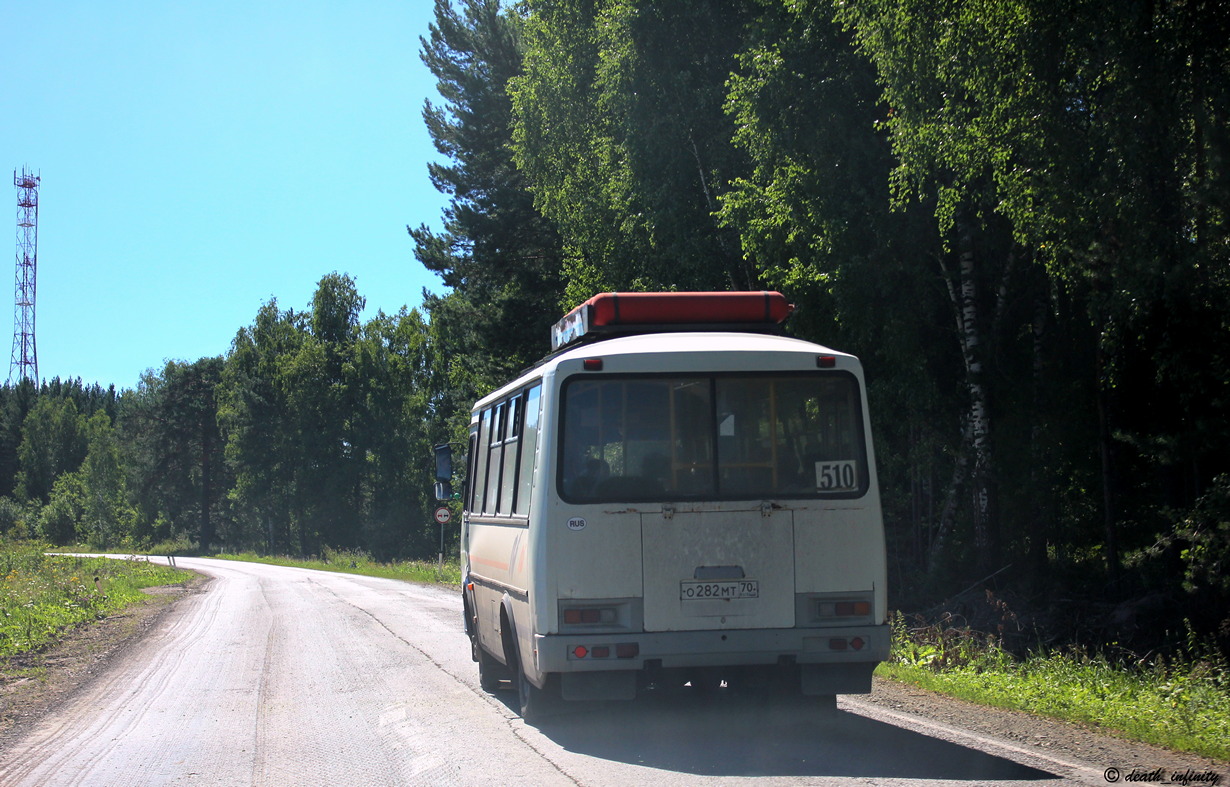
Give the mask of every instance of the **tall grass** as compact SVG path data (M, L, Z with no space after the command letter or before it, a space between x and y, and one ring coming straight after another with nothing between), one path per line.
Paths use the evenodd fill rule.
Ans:
M1225 659L1221 655L1190 640L1184 655L1176 658L1114 658L1077 648L1039 652L1018 659L1005 651L995 637L964 628L934 624L911 627L899 612L893 620L893 643L890 660L879 667L878 675L975 702L1094 725L1133 739L1222 760L1230 759L1230 680Z
M39 648L54 641L63 630L81 623L103 618L145 598L142 588L185 581L190 574L142 560L131 561L102 558L45 555L45 544L0 540L0 658Z
M280 556L264 556L251 553L217 554L218 558L346 573L416 582L461 585L461 575L459 563L455 558L440 565L433 561L400 561L385 563L375 561L364 551L336 550L326 547L321 557L299 558Z

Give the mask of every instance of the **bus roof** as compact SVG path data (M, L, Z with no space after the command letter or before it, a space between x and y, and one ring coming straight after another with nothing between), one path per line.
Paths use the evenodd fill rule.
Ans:
M552 360L605 355L644 353L791 352L814 354L819 351L833 355L848 355L805 340L779 335L737 331L723 332L699 332L685 331L674 333L653 333L616 337L593 343L571 348L556 356Z
M548 356L507 384L477 402L475 408L483 406L566 362L600 358L611 359L627 356L664 359L667 355L674 358L654 365L666 368L705 367L707 371L731 371L763 369L778 364L767 364L769 356L801 355L797 363L790 361L791 368L797 370L834 367L857 368L859 361L852 355L804 340L785 336L737 331L721 332L682 331L670 333L650 333L613 337L594 342L573 346ZM734 364L732 356L748 355ZM707 356L713 363L696 362ZM717 356L726 356L720 363Z

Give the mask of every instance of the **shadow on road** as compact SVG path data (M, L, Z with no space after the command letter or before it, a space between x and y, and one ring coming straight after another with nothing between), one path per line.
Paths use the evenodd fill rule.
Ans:
M594 757L683 773L710 776L848 777L962 780L973 782L1056 779L1056 775L995 756L840 710L822 710L802 699L770 702L751 696L697 696L687 692L660 697L643 697L632 703L568 705L565 712L534 726L564 749Z

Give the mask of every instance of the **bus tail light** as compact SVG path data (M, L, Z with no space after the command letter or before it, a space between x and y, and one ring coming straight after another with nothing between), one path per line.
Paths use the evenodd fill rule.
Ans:
M836 638L830 638L828 642L830 650L843 651L850 649L856 651L860 651L866 646L867 642L861 637L856 636L850 639L834 637Z
M618 619L617 609L611 607L597 608L585 607L587 608L567 608L563 610L562 617L563 623L570 626L581 625L591 625L614 624Z
M823 619L834 618L865 617L871 615L871 603L866 601L842 600L838 601L818 601L816 605L816 617Z
M560 633L576 632L613 634L623 632L641 631L642 624L639 599L560 599L558 609L558 629Z
M841 626L871 622L874 609L872 594L868 593L852 593L800 594L797 601L798 625L807 626Z
M612 645L595 645L589 646L581 644L569 646L567 651L569 659L574 660L599 659L609 659L612 654ZM633 642L619 643L614 645L614 654L617 659L633 659L639 656L639 643Z

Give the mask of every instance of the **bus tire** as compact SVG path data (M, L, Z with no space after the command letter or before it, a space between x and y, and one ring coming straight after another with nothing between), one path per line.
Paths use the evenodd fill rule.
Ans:
M562 701L558 685L549 674L543 688L538 688L526 677L510 615L503 613L501 619L503 630L503 643L509 676L517 693L519 714L527 722L533 722L552 714L557 708L558 703Z
M510 670L500 663L476 642L473 644L478 664L480 688L489 692L497 691L500 687L501 681L507 679L510 674Z
M517 671L515 681L518 694L519 711L523 720L530 723L539 721L553 715L558 712L561 700L558 687L549 675L544 687L540 689L532 684L522 671Z

